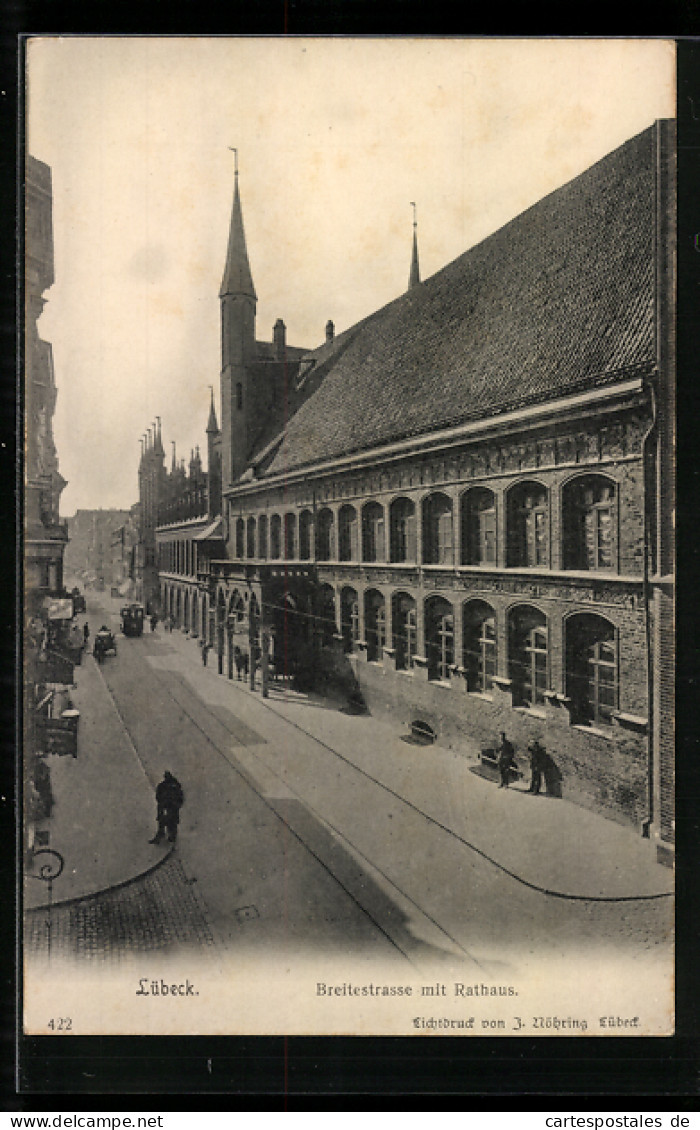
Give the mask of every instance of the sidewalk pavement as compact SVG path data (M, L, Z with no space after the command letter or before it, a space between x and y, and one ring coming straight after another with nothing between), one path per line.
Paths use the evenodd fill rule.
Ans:
M478 746L474 743L457 752L437 745L414 745L398 723L372 716L347 714L326 699L272 686L267 700L244 683L218 674L215 662L204 668L198 642L178 630L170 633L159 623L156 633L146 635L162 652L162 664L154 653L156 664L178 672L207 704L230 709L241 721L269 739L257 752L283 784L311 807L318 804L318 790L295 776L293 759L289 758L289 725L354 766L526 884L570 898L614 900L664 895L673 892L673 872L657 863L653 846L630 829L563 799L529 795L523 782L504 790L478 774ZM155 828L154 781L149 780L127 735L93 658L87 654L76 671L75 706L81 710L78 758L49 757L56 805L50 823L52 847L65 857L65 870L53 887L53 902L81 897L122 884L158 865L166 851L148 844L144 829ZM46 884L27 878L25 908L46 904ZM102 599L116 629L114 602Z
M47 757L55 803L51 817L45 822L50 838L47 847L60 853L64 860L64 870L53 882L51 896L54 904L79 898L121 885L152 869L168 854L166 849L148 844L148 839L156 830L154 790L155 782L150 781L125 730L97 665L91 654L84 652L81 664L75 668L76 689L72 693L74 705L80 712L77 757L53 755ZM48 883L37 878L41 865L48 862L49 857L38 855L25 878L24 889L25 911L48 903Z

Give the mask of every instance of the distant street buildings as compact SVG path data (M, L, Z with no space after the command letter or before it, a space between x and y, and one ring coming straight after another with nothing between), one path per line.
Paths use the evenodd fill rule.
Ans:
M136 546L139 540L138 517L138 505L128 510L111 509L80 510L66 521L70 540L65 554L65 569L67 575L99 591L125 590L121 595L127 595L128 584L134 581L137 556Z

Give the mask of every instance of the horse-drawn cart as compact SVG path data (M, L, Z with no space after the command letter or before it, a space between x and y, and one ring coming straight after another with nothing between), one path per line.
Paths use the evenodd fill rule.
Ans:
M94 638L93 651L94 658L100 664L106 656L110 654L117 655L117 648L116 641L112 632L104 626L96 634Z

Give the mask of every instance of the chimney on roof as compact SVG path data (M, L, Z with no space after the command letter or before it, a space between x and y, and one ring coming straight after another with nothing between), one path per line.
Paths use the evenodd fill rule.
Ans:
M328 320L326 324L325 330L326 338L326 343L332 343L334 339L334 324L332 320Z
M277 361L283 361L285 357L286 347L286 326L282 319L278 317L273 329L273 341L275 349L275 356Z

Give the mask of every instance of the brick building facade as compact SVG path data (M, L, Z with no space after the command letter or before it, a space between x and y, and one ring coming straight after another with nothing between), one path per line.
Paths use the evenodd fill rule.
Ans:
M504 729L522 755L534 736L545 743L562 795L640 829L672 848L673 755L668 726L673 684L673 540L671 511L673 434L673 122L658 122L421 283L415 238L407 293L340 335L328 323L325 343L307 354L287 349L278 325L277 354L266 365L255 339L255 298L236 184L225 275L222 287L222 514L217 533L222 549L189 575L207 595L207 638L217 651L220 672L232 674L231 649L244 645L260 663L317 686L330 679L404 727L421 720L456 750L468 739L490 745Z

